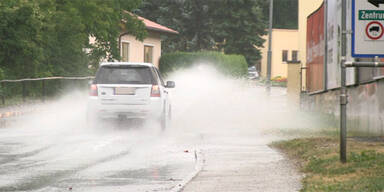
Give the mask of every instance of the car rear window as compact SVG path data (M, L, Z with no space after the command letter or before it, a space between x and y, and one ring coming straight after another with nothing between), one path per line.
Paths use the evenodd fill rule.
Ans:
M121 65L123 66L104 66L100 68L96 75L96 76L95 80L97 84L157 84L155 80L152 75L151 69L149 67L143 66L127 66Z

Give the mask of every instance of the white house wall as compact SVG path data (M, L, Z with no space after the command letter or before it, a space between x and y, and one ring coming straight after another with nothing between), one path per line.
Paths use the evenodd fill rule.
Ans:
M153 46L153 63L157 68L159 65L159 60L161 56L161 38L159 34L150 32L145 40L142 42L136 39L134 36L130 35L125 35L121 37L121 41L124 42L129 42L129 62L144 62L144 46L146 45Z

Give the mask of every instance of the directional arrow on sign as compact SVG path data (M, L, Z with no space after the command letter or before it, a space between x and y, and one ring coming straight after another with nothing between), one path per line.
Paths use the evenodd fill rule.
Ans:
M369 0L367 1L377 7L379 7L380 4L384 4L384 0Z

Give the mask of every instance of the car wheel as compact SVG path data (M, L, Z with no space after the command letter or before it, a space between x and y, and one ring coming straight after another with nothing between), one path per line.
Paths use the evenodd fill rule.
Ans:
M169 109L167 120L167 125L168 127L172 127L172 123L171 125L172 121L172 109L170 106Z
M93 115L89 112L87 112L86 117L86 127L89 128L93 128L95 124L94 121Z
M167 128L167 123L168 125L167 120L167 118L165 113L164 112L161 116L160 123L161 131L165 131Z
M102 128L102 125L100 121L97 117L95 113L93 112L87 112L86 123L87 128L96 129L100 128L101 126Z
M170 127L171 113L171 108L169 108L168 115L165 110L165 108L161 116L160 121L161 130L163 131L168 128Z

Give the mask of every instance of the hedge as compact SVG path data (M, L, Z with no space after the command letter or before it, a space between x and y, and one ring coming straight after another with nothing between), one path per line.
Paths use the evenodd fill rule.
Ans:
M204 63L210 64L212 65L224 74L236 77L241 77L246 75L248 66L245 57L241 55L226 55L222 53L218 52L176 52L172 53L165 54L160 58L159 67L162 74L166 75L177 70L191 67L197 64Z

